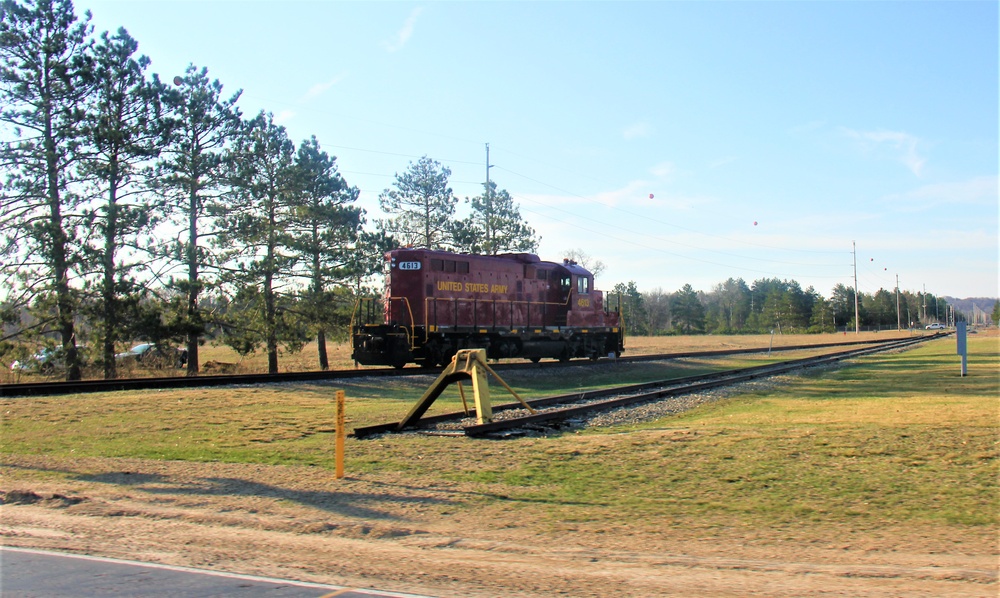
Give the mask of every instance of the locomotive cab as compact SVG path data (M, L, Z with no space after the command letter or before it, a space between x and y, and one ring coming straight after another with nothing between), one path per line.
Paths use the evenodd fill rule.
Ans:
M593 286L593 276L588 270L569 260L565 260L560 267L564 272L560 278L560 288L566 309L564 326L617 326L617 314L608 314L604 312L603 292L595 290Z

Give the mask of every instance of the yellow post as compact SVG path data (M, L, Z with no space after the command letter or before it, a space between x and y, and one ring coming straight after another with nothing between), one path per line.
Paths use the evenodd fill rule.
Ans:
M336 420L336 454L335 458L336 464L336 479L340 479L344 477L344 454L345 432L345 394L343 390L338 390L336 393L337 409Z
M469 352L469 362L471 366L471 374L475 405L477 413L477 423L481 424L492 422L492 409L486 368L481 365L485 365L486 355L486 349L476 349Z

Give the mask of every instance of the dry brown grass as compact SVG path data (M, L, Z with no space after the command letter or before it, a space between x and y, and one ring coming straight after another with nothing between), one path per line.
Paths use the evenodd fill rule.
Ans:
M912 334L923 334L923 330L915 333L903 331L863 332L859 334L850 333L820 334L760 335L716 335L682 336L628 337L625 343L625 355L640 355L662 353L721 349L740 349L766 347L770 346L779 347L833 343L845 343L861 341L874 341L908 337Z
M717 349L734 349L768 347L772 340L771 335L739 335L717 336L701 336L626 337L626 350L625 355L637 355ZM801 335L773 335L773 347L878 340L907 337L912 334L908 331L897 332L893 331L881 333ZM243 373L267 372L267 354L259 353L249 356L241 362L238 355L226 346L209 346L201 347L200 360L204 363L211 360L227 363L238 363L238 372ZM319 370L317 343L313 342L306 345L302 351L297 353L282 352L279 358L279 370L284 372ZM350 369L354 367L349 343L328 343L327 348L331 369Z
M719 349L735 349L773 347L882 340L928 333L919 329L915 331L894 331L808 335L716 335L688 336L626 337L625 356ZM265 373L267 369L267 356L262 351L243 358L227 346L207 344L199 348L199 359L204 375ZM316 371L320 369L317 343L311 342L298 352L279 351L279 372ZM327 351L331 370L354 369L350 343L327 342ZM153 369L137 366L120 371L120 377L150 377L184 375L185 371L171 368ZM8 369L0 372L0 383L10 383L60 379L59 374L25 373L15 377ZM85 368L84 377L88 379L100 379L103 373L97 368ZM212 361L214 366L204 366Z

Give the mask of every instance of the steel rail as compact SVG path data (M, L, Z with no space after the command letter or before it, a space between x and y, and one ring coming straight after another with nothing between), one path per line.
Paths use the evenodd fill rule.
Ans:
M931 339L933 337L916 337L905 339L898 339L875 346L792 360L784 362L716 372L706 374L561 395L526 401L534 408L546 409L535 414L463 427L462 432L468 436L486 436L511 429L573 418L590 412L647 402L657 399L693 393L806 368L819 366L868 354L901 348ZM398 422L355 428L354 435L361 438L397 430ZM422 418L417 424L424 426L460 420L470 416L462 411ZM493 406L494 413L521 408L519 402ZM593 401L587 404L546 410L551 406L582 401ZM603 401L594 400L609 396L616 398Z
M906 340L892 346L871 347L847 351L836 354L819 356L764 366L759 366L742 371L732 371L726 376L710 376L708 380L693 380L685 384L583 405L550 410L510 419L464 427L465 435L474 437L485 436L502 431L548 422L564 420L592 412L648 402L654 400L704 391L807 368L820 366L873 353L907 346L921 341Z
M49 396L132 390L189 388L296 382L307 382L376 377L414 376L439 373L443 368L382 368L279 373L275 374L252 374L134 378L107 380L57 381L0 384L0 397ZM584 359L566 362L518 363L506 363L494 365L494 369L509 371L547 367L563 367L591 362L595 365L703 357L711 357L768 352L782 352L859 345L880 345L896 339L855 341L741 349L730 349L630 356L609 360L592 361ZM942 334L916 337L926 339L935 338Z

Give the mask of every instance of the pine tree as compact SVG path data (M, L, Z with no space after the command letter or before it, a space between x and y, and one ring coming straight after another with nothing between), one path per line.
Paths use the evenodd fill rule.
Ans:
M651 334L645 327L647 317L643 295L639 292L634 280L627 283L617 283L613 288L606 299L609 306L613 305L621 311L622 325L625 330L626 334L637 335Z
M336 303L331 286L352 278L357 274L355 254L359 251L358 241L364 219L364 211L354 205L360 193L357 187L349 187L337 170L336 159L320 149L317 139L313 137L299 145L295 163L298 180L298 208L297 217L291 228L296 249L304 259L310 284L303 304L317 335L319 365L322 370L329 369L326 342L327 323L334 318Z
M99 278L96 284L99 302L96 318L101 324L102 359L105 379L116 378L115 350L123 325L123 299L127 297L134 303L140 286L129 276L141 262L139 257L129 264L121 263L121 250L125 247L141 251L139 234L150 231L157 221L156 209L142 202L150 197L142 194L148 186L143 183L143 166L158 155L163 136L162 122L159 118L159 89L145 79L144 72L150 61L144 56L134 57L139 45L123 28L113 36L103 33L95 51L95 66L99 76L87 122L87 130L92 152L83 169L96 193L96 207L91 213L94 222L93 231L98 237L90 248L91 257L97 266Z
M226 208L219 208L218 216L220 228L215 244L230 253L230 267L225 278L238 289L247 288L257 289L261 303L257 325L267 353L269 373L278 373L278 305L280 288L287 280L296 261L296 255L288 249L295 241L287 229L295 223L298 192L294 162L295 158L294 145L289 139L284 128L274 123L273 115L261 113L250 121L245 122L236 136L229 168L230 187Z
M5 0L0 7L0 120L14 132L16 139L4 142L0 151L0 163L9 173L0 203L0 229L3 233L3 284L24 289L23 304L53 305L51 318L60 334L68 381L81 379L75 324L77 296L71 280L78 275L79 257L78 227L81 223L72 218L82 199L71 191L77 168L85 153L84 108L93 90L90 12L79 22L70 0L38 0L30 4Z
M395 175L394 189L385 189L379 197L380 208L392 217L377 223L380 230L387 234L395 237L405 244L431 249L441 249L453 246L454 242L451 234L453 217L458 200L447 183L452 171L424 155L415 163L411 163L406 173Z
M497 191L496 182L490 181L484 188L484 195L465 200L470 204L471 214L467 219L454 223L453 236L457 249L470 253L493 255L508 252L536 252L540 238L536 237L536 232L522 218L517 205L506 190Z
M705 310L697 294L689 284L685 284L683 288L674 294L671 304L671 312L675 328L685 334L705 332Z
M184 295L181 318L187 337L188 375L197 375L199 366L198 351L199 339L205 330L199 303L199 297L206 284L203 272L214 265L214 260L203 241L204 237L213 236L211 208L217 205L224 183L225 148L228 139L240 126L240 113L235 105L241 93L237 92L227 100L222 99L222 85L218 80L210 81L207 70L190 65L184 75L175 78L176 87L166 91L163 98L171 133L169 142L157 167L160 191L166 199L168 212L182 228L183 232L169 256L186 268L186 277L175 284Z

